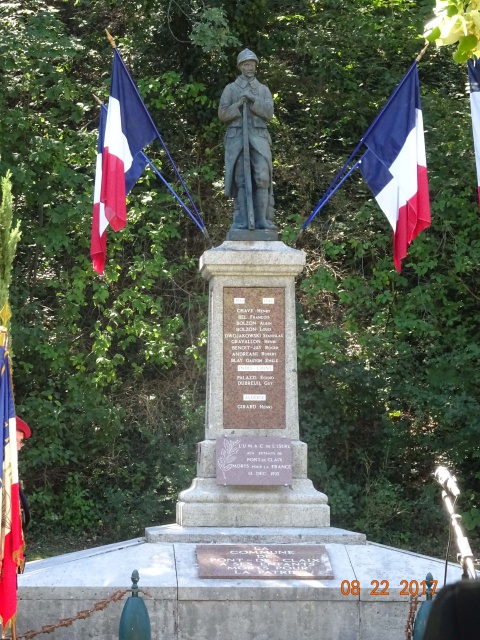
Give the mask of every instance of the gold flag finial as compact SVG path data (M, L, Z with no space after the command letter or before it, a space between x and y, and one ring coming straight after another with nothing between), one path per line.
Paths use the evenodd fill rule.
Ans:
M9 306L8 301L6 301L1 311L0 312L0 319L2 323L3 326L6 327L9 319L12 317L11 311Z
M100 106L102 106L104 103L94 94L92 94L95 100L98 104Z
M109 29L105 29L106 34L109 41L113 49L114 48L115 50L116 46L115 42L113 38L108 30Z
M430 43L430 42L427 41L425 45L417 57L416 60L418 62L420 61L427 49Z

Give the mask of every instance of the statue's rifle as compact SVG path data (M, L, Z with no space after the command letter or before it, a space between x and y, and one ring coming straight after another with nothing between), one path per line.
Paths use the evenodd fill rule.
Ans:
M251 171L249 139L248 122L248 104L246 100L243 105L243 138L244 154L243 154L245 182L245 190L247 207L248 225L248 229L255 229L255 219L253 205L252 178Z

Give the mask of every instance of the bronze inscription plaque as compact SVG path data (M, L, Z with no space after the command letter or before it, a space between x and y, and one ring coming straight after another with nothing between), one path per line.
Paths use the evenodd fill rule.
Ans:
M308 579L329 580L334 578L332 569L326 549L323 545L215 545L196 545L196 552L199 574L199 578L272 579Z
M224 413L223 420L225 429L281 429L286 427L285 418L285 288L259 287L224 287L224 297L223 382Z
M216 439L216 478L218 484L231 485L292 485L292 453L291 442L290 438L249 436L245 437L229 437L223 436Z

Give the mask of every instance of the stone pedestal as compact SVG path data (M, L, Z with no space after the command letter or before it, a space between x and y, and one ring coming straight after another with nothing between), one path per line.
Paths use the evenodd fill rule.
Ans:
M295 278L305 266L305 254L280 242L253 242L227 241L219 247L205 252L200 261L201 275L209 281L209 333L205 440L198 445L197 475L190 488L180 493L177 505L177 524L186 527L328 527L330 522L327 496L315 490L307 475L307 446L299 440L296 345ZM247 436L283 436L291 440L293 457L292 466L293 483L288 486L224 486L216 483L215 446L219 436Z
M231 635L237 640L384 640L402 640L409 613L409 599L430 571L438 581L444 574L444 561L365 542L365 535L330 527L327 497L315 490L307 477L307 446L298 439L294 280L304 265L304 255L278 242L229 242L204 254L201 264L202 273L210 282L210 316L206 437L199 446L197 475L191 488L180 494L176 524L147 528L145 538L28 563L24 574L19 576L19 634L46 624L59 625L52 640L108 640L118 633L118 621L123 603L117 601L85 621L79 621L65 629L57 619L75 617L78 610L93 609L99 600L109 600L115 590L129 588L132 569L137 569L149 612L154 640L220 640ZM197 545L210 546L214 553L224 545L248 546L257 554L259 546L283 545L287 553L304 546L306 558L314 545L324 545L333 576L305 580L280 573L275 579L259 576L201 577ZM218 485L215 476L215 442L220 436L282 436L292 442L293 481L288 486ZM231 356L233 346L249 345L252 339L277 349L256 349L257 354L277 352L278 356ZM241 298L266 301L265 312L241 312ZM266 398L239 403L236 386L257 389L240 394ZM242 428L237 425L244 414L235 404L253 404ZM249 315L267 316L266 324L250 325ZM459 580L461 569L449 566L448 580ZM267 373L265 369L244 370L244 366L273 366ZM236 325L243 337L228 337ZM262 290L257 297L251 295L251 287ZM237 353L255 353L242 347ZM232 308L232 296L238 299Z

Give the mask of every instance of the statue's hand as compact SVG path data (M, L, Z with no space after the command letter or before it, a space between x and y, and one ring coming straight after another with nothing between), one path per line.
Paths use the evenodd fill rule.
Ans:
M239 110L241 110L243 106L247 101L247 98L244 96L242 96L236 103L237 106Z
M248 90L244 92L243 97L245 97L248 101L252 103L255 102L256 99L254 95L251 91Z

